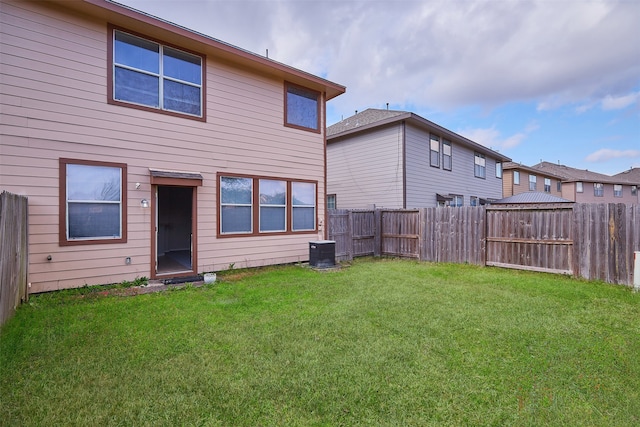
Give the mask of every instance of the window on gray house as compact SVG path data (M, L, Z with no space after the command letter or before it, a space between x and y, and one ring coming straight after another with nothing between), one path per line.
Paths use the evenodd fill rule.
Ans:
M336 209L337 207L337 205L336 194L330 194L328 195L327 196L327 209Z
M462 201L464 200L462 195L452 195L452 199L453 200L449 201L449 206L452 207L459 207L463 206L464 202Z
M549 193L551 192L551 179L549 178L544 178L544 192Z
M537 178L536 175L529 175L529 191L536 191Z
M438 136L430 134L430 165L433 167L440 167L440 139Z
M474 158L474 175L475 177L484 178L486 177L486 162L485 157L484 155L479 153L475 153Z
M451 142L447 140L443 140L442 150L443 168L445 170L452 170L452 147Z
M502 178L502 163L500 162L496 162L496 178Z

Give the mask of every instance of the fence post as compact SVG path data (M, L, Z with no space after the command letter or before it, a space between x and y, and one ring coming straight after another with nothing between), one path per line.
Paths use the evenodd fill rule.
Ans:
M374 212L374 257L380 257L382 253L382 211L379 209L375 209Z
M0 195L0 234L3 240L0 246L0 326L12 316L20 303L28 300L28 202L26 197L13 194L3 191Z
M426 256L427 248L426 249L427 241L427 223L426 212L427 212L426 208L419 208L419 239L418 243L419 247L419 260L422 261L426 260Z
M354 247L353 224L353 214L351 210L348 211L346 229L347 227L347 233L348 239L346 239L347 244L346 253L347 251L347 256L349 260L353 260Z

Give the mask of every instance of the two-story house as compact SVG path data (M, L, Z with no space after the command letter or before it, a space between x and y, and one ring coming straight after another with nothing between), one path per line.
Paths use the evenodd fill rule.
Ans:
M507 162L503 164L503 197L507 198L513 196L523 193L535 192L544 193L556 197L562 197L562 178L554 174L542 171L514 162Z
M547 162L542 162L532 166L532 168L546 174L553 174L562 178L562 198L579 203L638 203L638 184L627 179L627 177L611 176L594 172L587 170L577 169L564 165Z
M308 241L324 237L325 189L325 102L345 92L343 86L124 6L106 0L56 0L44 1L0 0L0 190L29 196L29 278L32 292L132 280L137 277L163 278L188 277L206 271L308 260Z
M631 194L635 194L638 198L632 203L640 203L640 194L638 193L638 189L640 186L640 167L634 167L614 175L613 176L614 179L620 179L618 180L629 182L631 186L630 191Z
M367 109L327 128L327 203L329 208L368 208L373 206L388 208L411 208L445 206L472 206L484 204L488 201L502 198L502 163L511 159L468 139L411 112L376 109Z

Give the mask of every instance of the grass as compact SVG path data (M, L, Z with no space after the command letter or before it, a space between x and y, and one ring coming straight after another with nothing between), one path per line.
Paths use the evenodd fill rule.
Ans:
M226 273L216 285L128 297L63 292L34 296L0 332L0 425L190 425L195 426L474 425L538 426L543 425L639 425L640 413L640 296L627 288L545 274L460 265L365 259L337 272L318 272L296 266Z

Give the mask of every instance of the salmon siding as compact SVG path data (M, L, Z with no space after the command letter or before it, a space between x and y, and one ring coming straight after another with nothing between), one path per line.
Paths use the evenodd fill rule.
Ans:
M0 188L29 197L29 279L32 293L95 284L113 283L143 277L166 278L237 267L295 262L308 259L308 241L324 237L325 161L325 101L344 93L344 87L109 2L99 0L34 2L1 0L0 5L1 105ZM249 177L257 184L250 204L239 210L220 202L219 177ZM251 233L220 233L222 213L228 217L243 210L251 222ZM271 195L271 203L260 198Z

